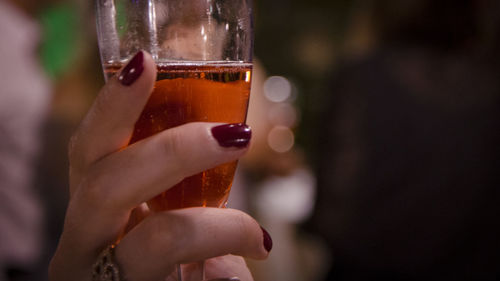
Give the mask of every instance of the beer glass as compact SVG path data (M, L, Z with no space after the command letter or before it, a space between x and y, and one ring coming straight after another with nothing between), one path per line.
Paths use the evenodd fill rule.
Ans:
M153 92L136 124L130 144L167 129L190 122L207 122L240 123L245 122L247 111L252 70L253 29L251 0L98 0L96 4L97 32L102 65L106 79L116 74L132 56L142 49L149 52L155 60L157 71L157 78ZM148 201L148 207L154 212L196 206L221 207L225 206L233 178L237 162L224 164L185 179L180 183Z

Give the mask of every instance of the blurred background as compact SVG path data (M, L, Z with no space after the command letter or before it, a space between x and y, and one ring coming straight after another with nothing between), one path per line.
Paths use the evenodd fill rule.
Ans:
M248 261L257 281L372 280L496 280L500 278L499 176L500 142L500 2L496 0L444 1L416 0L401 1L393 0L255 0L255 64L248 122L255 131L251 151L242 161L235 179L229 205L249 212L272 234L274 245L269 260L262 262ZM68 196L67 142L104 82L98 54L92 2L80 0L54 1L0 0L0 62L0 186L0 280L46 280L46 268L61 232ZM26 116L21 122L16 119L19 114ZM18 64L12 50L21 57ZM26 73L35 64L37 71Z

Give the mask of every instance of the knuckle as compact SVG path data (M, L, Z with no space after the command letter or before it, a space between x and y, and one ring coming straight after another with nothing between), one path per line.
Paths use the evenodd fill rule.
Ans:
M80 146L79 141L80 138L78 132L75 132L70 138L68 144L67 150L68 156L68 158L70 165L76 165L78 166L83 164L83 157L82 155Z
M68 155L70 159L74 158L76 150L77 140L77 135L75 132L70 138L68 143L68 147L67 149Z
M116 91L118 89L114 89L116 88L115 83L108 83L102 88L97 97L94 103L93 108L95 112L94 114L98 114L106 112L109 105L110 105L112 93Z
M183 146L186 145L183 139L182 134L179 130L172 129L166 136L163 140L163 151L167 158L172 160L176 165L173 166L176 168L175 174L176 173L184 177L189 174L185 172L190 168L189 161L186 159L188 158L186 153L183 153Z
M78 129L70 138L68 142L68 147L67 149L69 164L80 169L90 165L93 161L94 156L89 149L91 140L89 140L87 131L85 133L85 124L86 120L84 120Z
M92 208L102 209L108 207L116 205L112 192L112 188L106 184L105 176L100 173L89 172L89 174L82 181L79 189L81 193L82 199L85 201L86 205Z
M261 236L259 233L261 232L259 224L249 215L241 211L237 211L234 215L233 221L234 233L238 235L239 238L237 242L237 253L246 253L253 252L261 246L260 238ZM249 235L250 232L253 235Z
M79 133L77 132L72 135L69 140L68 145L67 152L70 170L77 171L77 175L81 173L87 168L84 168L88 165L87 158L84 152L84 148L81 147Z
M243 212L236 210L235 211L234 215L233 213L236 230L240 232L241 233L247 233L249 228L253 226L251 222L255 221L254 220L251 216Z
M144 247L150 252L155 252L160 248L167 252L175 253L181 251L184 244L182 239L186 236L186 232L181 231L186 229L185 225L183 221L165 213L158 213L153 215L148 216L142 223L145 228L146 238ZM166 262L177 263L174 260L167 260ZM173 259L173 256L167 258Z

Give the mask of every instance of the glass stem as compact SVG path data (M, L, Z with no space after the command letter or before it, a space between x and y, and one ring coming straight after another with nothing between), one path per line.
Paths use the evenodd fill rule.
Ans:
M198 262L198 268L200 268L200 276L201 274L200 278L202 278L199 280L204 281L206 279L205 274L205 260L203 260Z
M177 281L183 281L182 276L182 271L181 264L177 264L176 266L177 276Z

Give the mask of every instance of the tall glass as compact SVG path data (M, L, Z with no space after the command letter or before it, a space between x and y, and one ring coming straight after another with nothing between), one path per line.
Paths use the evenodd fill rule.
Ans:
M250 89L252 66L252 12L249 0L99 0L97 4L97 25L99 44L104 72L107 78L113 76L139 49L151 53L157 65L158 73L155 88L141 116L136 124L131 143L147 137L166 129L194 121L234 123L245 122ZM236 166L236 162L223 165L188 178L169 190L148 202L149 207L154 211L196 206L222 207L226 202Z
M130 143L138 141L166 129L190 122L200 121L206 122L240 123L245 122L249 97L252 68L253 30L251 0L98 0L96 5L98 38L102 64L106 79L112 76L135 54L142 49L149 52L155 60L158 72L154 91L136 124ZM148 205L152 211L158 211L197 206L222 207L226 204L236 167L236 162L231 162L187 178L180 183L149 201Z

